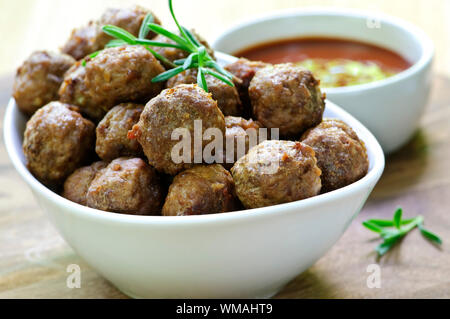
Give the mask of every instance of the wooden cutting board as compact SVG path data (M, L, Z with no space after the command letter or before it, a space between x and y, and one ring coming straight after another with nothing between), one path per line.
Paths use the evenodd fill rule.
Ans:
M435 76L432 98L422 119L420 128L412 141L401 150L387 159L385 172L360 214L335 246L312 267L285 287L275 298L450 298L450 99L450 79L442 76ZM47 219L45 213L39 208L30 191L13 168L5 151L2 138L0 145L0 298L127 298L82 261L62 239ZM437 248L422 238L416 229L406 237L399 246L381 259L377 259L373 249L379 242L373 234L361 226L361 221L370 218L390 218L396 206L403 206L405 218L423 214L427 227L441 236L444 242L441 248ZM79 264L82 272L81 289L68 289L66 283L68 274L66 270L69 264ZM10 95L12 77L0 79L0 117L3 121L4 110ZM380 266L381 288L368 288L367 279L370 274L366 268L373 263Z

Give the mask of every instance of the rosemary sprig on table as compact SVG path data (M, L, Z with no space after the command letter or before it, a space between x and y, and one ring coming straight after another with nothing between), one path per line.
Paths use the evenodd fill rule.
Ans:
M142 23L138 37L119 27L112 25L106 25L102 27L103 32L115 38L108 43L105 47L113 47L125 45L142 45L154 55L157 59L170 68L166 71L153 78L151 82L160 82L165 81L182 72L189 69L197 69L197 84L208 93L208 89L205 75L210 75L218 79L231 86L234 86L232 74L223 69L208 53L204 45L201 44L192 32L180 25L173 11L172 0L169 0L169 8L180 35L171 32L159 25L154 23L154 19L152 15L148 14ZM156 47L169 47L178 49L189 53L188 58L177 60L172 62L149 47ZM150 31L160 34L173 41L175 43L170 43L148 40L146 37ZM100 52L93 52L88 58L94 58ZM83 66L87 62L83 60Z
M375 248L375 249L379 256L383 256L385 254L408 233L416 227L418 227L424 237L436 244L442 244L441 238L423 227L424 220L423 216L418 216L414 218L402 220L402 208L398 208L395 212L392 220L371 219L367 220L362 223L368 229L379 234L383 240L383 242Z

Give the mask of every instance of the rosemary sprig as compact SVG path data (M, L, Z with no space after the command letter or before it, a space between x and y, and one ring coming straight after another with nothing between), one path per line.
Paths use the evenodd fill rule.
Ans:
M395 212L392 220L368 219L361 224L370 230L379 234L383 240L383 242L375 248L375 249L379 256L383 256L385 254L408 233L416 227L419 229L424 237L436 244L442 244L441 238L435 234L425 229L423 225L424 221L423 216L418 216L414 218L402 220L402 208L398 208Z
M150 15L146 16L140 28L139 37L136 37L127 31L119 27L112 25L107 25L103 26L102 31L114 38L105 47L111 47L126 45L142 45L154 55L160 61L170 68L166 71L153 78L151 82L160 82L165 81L182 72L189 69L197 69L197 84L207 92L208 90L206 79L206 75L212 76L222 81L230 86L234 86L232 74L223 69L208 53L206 49L188 29L180 25L174 13L172 0L169 0L169 8L173 19L179 30L179 35L169 31L159 25L154 23L154 18ZM172 62L149 47L169 47L178 49L190 53L187 58ZM175 43L167 43L145 39L150 31L157 33L173 41ZM86 62L83 59L83 66Z
M138 37L141 39L145 39L150 31L150 29L146 26L150 23L154 23L155 20L152 14L150 13L148 14L147 14L142 23L140 29Z

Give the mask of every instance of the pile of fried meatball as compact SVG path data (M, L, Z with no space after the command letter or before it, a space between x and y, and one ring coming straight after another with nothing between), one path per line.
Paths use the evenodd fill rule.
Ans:
M267 206L300 200L343 187L360 179L367 173L369 164L364 144L353 130L339 119L322 119L325 105L318 81L311 72L291 64L270 65L265 63L240 59L224 68L234 76L235 88L211 76L205 76L210 94L196 85L197 71L191 69L177 75L164 83L151 83L153 78L168 68L142 46L123 46L103 49L111 38L100 30L103 24L117 25L137 36L141 24L149 10L135 6L130 8L107 10L100 19L73 31L69 39L58 53L42 51L33 53L17 71L13 95L20 110L29 117L24 134L23 149L29 171L45 185L73 202L104 211L128 214L176 216L220 213ZM176 128L188 129L193 140L196 120L202 120L202 133L211 128L218 129L226 140L244 139L246 149L242 157L234 156L218 163L173 160L172 151L178 141L171 138ZM280 139L267 139L252 147L248 143L248 128L278 128ZM174 48L155 48L157 52L172 61L186 57L187 53ZM147 37L168 42L164 37L150 33ZM101 50L95 58L89 58L90 53ZM200 152L210 141L202 140ZM205 41L201 42L213 53ZM156 24L161 21L154 15Z

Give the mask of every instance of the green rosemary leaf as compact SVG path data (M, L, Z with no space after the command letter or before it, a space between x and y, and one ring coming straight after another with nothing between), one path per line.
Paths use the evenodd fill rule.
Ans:
M173 19L177 26L179 30L181 35L186 39L187 39L190 44L194 47L196 46L189 38L185 31L180 25L175 15L173 8L172 0L169 0L169 9Z
M112 25L106 25L102 27L102 31L111 36L122 40L128 43L129 44L136 44L136 42L137 38L127 31L119 27Z
M143 45L161 47L170 47L179 49L185 51L185 49L179 45L178 44L161 42L143 39L136 39L136 44Z
M174 64L180 66L178 65L183 65L186 60L186 58L182 59L180 59L173 61Z
M174 64L179 66L180 65L184 65L185 61L186 63L187 58L183 58L185 59L180 59L176 60L173 62ZM193 65L196 64L198 64L198 55L196 55L193 59L192 61Z
M422 235L431 241L440 245L442 244L442 241L440 237L439 236L424 228L422 224L419 224L418 227L421 232Z
M374 219L370 219L366 221L381 227L394 227L394 223L392 219L390 220ZM402 219L401 221L401 225L405 225L410 223L415 220L414 219L414 218L412 219Z
M184 71L183 67L181 66L177 66L179 67L174 68L160 74L152 79L152 83L165 81L178 74Z
M151 30L148 28L148 24L150 23L154 23L154 16L150 13L148 13L145 17L142 23L139 32L139 36L137 36L141 39L145 39Z
M182 66L186 70L190 68L192 66L193 62L197 61L198 61L198 54L196 53L192 53L186 58ZM194 60L195 58L195 61Z
M204 89L204 91L208 93L208 89L204 72L204 69L201 67L199 67L198 72L197 79L197 83L200 87Z
M390 241L385 241L376 247L375 249L379 256L383 256L384 255L397 243L400 238L400 237L397 238Z
M120 39L114 39L110 41L106 44L105 48L117 47L120 46L127 45L128 43Z
M200 43L192 32L186 28L182 26L183 27L181 27L188 37L197 47L201 46L201 43Z
M147 25L150 30L162 35L170 39L176 43L186 51L191 52L193 51L193 48L191 44L187 41L181 37L165 29L159 25L152 23L151 23Z
M398 229L400 229L401 223L402 212L402 208L398 208L395 212L393 218L394 226Z
M234 83L224 76L220 75L220 74L209 69L204 69L204 72L222 81L228 85L234 87Z
M215 61L214 60L210 60L204 65L210 68L212 68L219 72L221 74L222 74L231 80L232 80L234 76L230 73L227 71L222 67Z
M206 54L207 54L206 49L204 46L201 46L197 48L198 56L199 65L202 66L204 65Z
M160 61L164 64L170 66L172 68L176 68L177 66L175 64L165 57L161 55L152 49L146 46L144 47L149 51Z
M365 221L361 223L363 224L362 225L366 227L368 229L374 232L380 233L383 232L383 229L378 226L377 225L372 223L369 221Z
M393 231L391 234L384 237L384 242L389 242L396 241L400 238L406 235L406 234L407 233L396 230L397 231Z
M383 228L381 234L380 232L380 236L384 239L386 239L398 234L402 232L401 231L395 228L391 229L387 228Z

